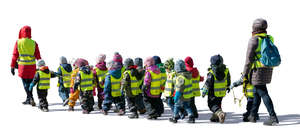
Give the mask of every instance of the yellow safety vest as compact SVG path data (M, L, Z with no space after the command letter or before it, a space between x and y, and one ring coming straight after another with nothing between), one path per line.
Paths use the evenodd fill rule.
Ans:
M182 78L184 79L184 85L183 98L185 99L189 99L193 97L194 97L194 95L192 89L192 79L188 79L185 77L181 75L179 75L176 79L176 85L175 83L176 89L176 91L180 91L180 86L178 86L179 82L179 79Z
M38 88L41 89L50 89L50 83L51 73L49 72L48 74L44 72L39 70L40 71L36 71L40 74L39 75L40 80L39 78Z
M80 85L81 92L82 91L88 91L93 90L93 74L91 71L90 74L85 74L84 72L80 71L79 70L81 78Z
M167 79L165 85L164 95L167 97L172 97L172 95L174 91L174 84L173 80L175 76L176 73L174 72L167 72L166 75L167 75Z
M162 93L161 89L162 81L161 74L157 74L153 72L150 70L151 78L151 84L150 93L152 96L156 96L160 95L161 91Z
M214 95L217 97L224 97L226 94L226 90L228 87L227 80L227 76L229 71L227 67L225 71L225 75L224 79L220 81L218 80L217 79L213 71L212 70L208 71L214 76Z
M130 84L131 88L132 95L136 96L137 95L142 91L139 90L142 90L138 87L140 86L140 82L136 79L136 77L131 75L131 71L129 70L127 70L123 73L126 74L127 74L127 72L130 77L131 83L130 81L131 85Z
M192 78L192 88L193 94L196 98L197 97L201 96L199 84L200 82L200 74L198 77L194 78Z
M112 97L118 97L122 95L121 90L121 84L122 76L118 79L113 77L113 76L108 73L105 75L110 75L111 83L111 93Z
M108 71L106 69L105 71L101 70L100 69L96 67L97 68L95 68L98 79L99 85L101 88L105 88L104 87L101 83L102 82L105 80L105 76Z
M62 73L63 85L65 88L70 88L71 86L71 76L72 70L71 72L67 72L61 65L60 68Z
M269 37L272 42L274 42L274 40L272 36L270 35L265 34L267 33L260 33L262 34L257 34L254 36L258 36L258 46L255 51L255 55L256 54L254 63L252 65L252 69L255 68L260 68L265 66L258 60L261 58L261 46L263 38L260 37Z
M250 84L247 84L246 89L246 94L245 95L250 98L254 98L253 92L254 86Z
M22 38L17 41L18 52L19 52L18 64L25 65L32 65L36 64L34 53L35 53L35 49L36 45L34 40L26 38Z

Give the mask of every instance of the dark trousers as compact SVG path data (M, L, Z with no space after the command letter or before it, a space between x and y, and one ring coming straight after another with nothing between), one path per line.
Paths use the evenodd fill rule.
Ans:
M160 115L164 112L164 110L163 104L161 98L157 97L159 98L147 97L149 96L144 96L144 101L149 115L155 115L153 114Z
M173 97L166 97L167 104L170 108L173 113L174 110L174 105L175 105Z
M109 111L111 108L112 103L113 103L115 104L117 109L120 110L126 111L125 110L125 100L124 96L121 96L117 97L112 97L108 98L108 97L104 99L102 107L104 111Z
M97 92L98 104L99 109L102 109L102 105L104 98L103 89L104 91L104 89L98 86L97 88Z
M89 91L80 91L80 95L81 99L80 102L81 100L81 106L83 110L86 110L90 112L91 111L93 111L94 100L92 92L92 90L87 90Z
M198 112L197 108L195 104L195 97L192 97L190 102L191 108L193 112L194 117L197 118L198 118L199 115Z
M210 110L214 113L220 109L222 109L222 107L221 106L223 97L221 97L209 96L208 99L208 106Z
M48 103L47 98L48 90L46 89L37 89L37 93L39 101L39 107L40 109L44 108L48 109Z
M66 88L61 85L60 85L58 89L59 95L63 102L69 98L70 88Z
M134 97L126 97L128 107L130 112L137 113L137 108L138 110L137 106L138 108L137 102L138 104L138 100L137 96L132 96Z
M275 113L273 104L271 99L268 93L268 91L266 85L255 85L254 88L254 92L253 90L254 94L253 105L251 111L250 115L251 114L253 116L257 116L258 110L259 110L259 106L261 102L261 98L263 100L264 104L266 107L270 116L276 116L276 113Z
M22 78L23 87L24 87L27 97L26 96L26 101L30 101L28 100L33 99L33 95L31 91L29 91L29 89L30 85L33 80L34 79L24 79Z
M145 110L145 107L143 99L143 95L142 94L138 94L140 95L137 95L137 110Z

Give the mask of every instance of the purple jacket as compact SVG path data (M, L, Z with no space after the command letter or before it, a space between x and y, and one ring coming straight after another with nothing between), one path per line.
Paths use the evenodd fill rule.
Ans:
M144 81L144 85L147 86L148 89L147 89L145 93L148 94L146 95L153 98L157 98L161 96L153 96L150 94L151 82L152 78L151 80L151 75L150 71L151 71L157 74L160 74L160 70L156 65L152 65L152 66L146 68L146 71Z

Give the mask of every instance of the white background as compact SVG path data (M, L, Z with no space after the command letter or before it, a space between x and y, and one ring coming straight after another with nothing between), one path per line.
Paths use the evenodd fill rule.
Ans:
M0 30L1 56L4 61L1 68L1 88L0 135L99 135L103 134L112 135L120 134L125 135L177 135L182 134L207 135L228 134L232 135L273 134L287 134L297 135L300 122L299 95L299 74L298 70L299 54L298 48L300 16L299 2L288 0L283 1L243 0L212 0L208 1L176 0L139 0L69 1L56 0L48 1L19 1L9 0L0 2ZM223 103L223 110L229 113L225 124L209 123L210 112L207 106L206 98L197 98L197 105L200 112L200 118L192 125L181 122L177 124L170 123L166 120L168 115L162 120L156 121L149 121L143 118L136 120L130 120L126 117L120 117L113 115L105 116L98 113L87 115L82 115L80 111L69 113L60 105L52 105L61 103L56 86L57 79L52 79L48 97L50 113L40 112L36 107L24 106L20 103L25 99L25 93L23 89L21 79L17 76L11 76L10 65L14 45L17 39L20 28L26 24L32 27L32 37L39 45L41 55L51 70L56 70L59 64L59 56L65 56L69 59L80 57L86 58L94 66L96 56L101 53L107 54L107 60L111 59L114 52L118 51L124 58L131 57L140 57L144 58L148 56L159 55L163 61L170 57L177 59L183 59L187 56L191 56L194 60L195 65L199 68L201 75L206 75L210 57L219 53L224 57L224 62L230 69L233 81L239 78L244 66L245 56L248 40L251 36L251 30L252 22L257 18L265 18L269 23L268 33L274 37L282 57L282 64L274 70L272 83L268 85L269 93L273 101L281 126L273 127L268 127L261 125L267 116L267 112L263 102L260 109L261 121L255 124L241 122L241 115L245 110L245 98L241 107L233 103L232 93L225 97ZM237 96L241 98L241 87L234 90ZM35 88L33 96L38 103ZM81 109L78 105L75 109Z

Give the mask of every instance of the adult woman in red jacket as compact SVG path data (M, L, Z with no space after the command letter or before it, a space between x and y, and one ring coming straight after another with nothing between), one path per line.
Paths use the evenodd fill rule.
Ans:
M35 101L34 103L32 92L29 91L29 87L34 77L36 70L36 60L37 60L41 59L40 52L38 46L38 45L35 41L31 39L31 29L29 26L26 26L22 27L19 33L19 38L16 43L14 49L11 64L11 72L13 76L15 73L15 68L18 68L18 74L19 76L22 80L25 91L27 95L27 97L23 104L30 104L35 107Z

